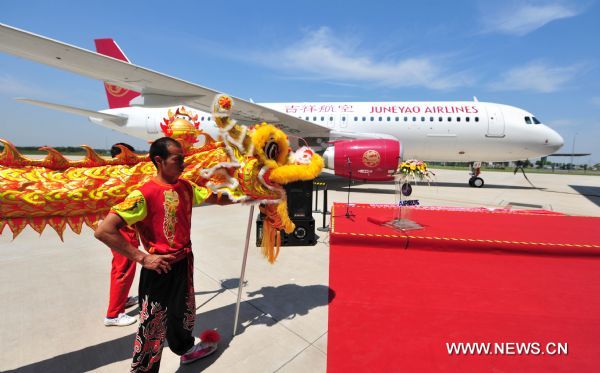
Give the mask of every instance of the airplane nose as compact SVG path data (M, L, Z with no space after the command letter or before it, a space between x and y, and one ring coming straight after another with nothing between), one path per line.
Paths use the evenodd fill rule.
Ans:
M559 150L564 144L564 140L560 134L559 134L555 131L549 128L548 127L548 132L546 141L546 145L551 148L553 152Z

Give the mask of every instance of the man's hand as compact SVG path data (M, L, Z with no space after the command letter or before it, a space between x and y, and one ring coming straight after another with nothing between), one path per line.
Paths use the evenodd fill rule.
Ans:
M160 274L168 272L171 268L170 262L176 258L172 255L162 255L146 254L130 244L118 230L126 223L116 214L110 212L95 231L95 237L107 245L107 246L125 256L131 260L141 264L145 268L156 271Z
M160 274L168 272L171 268L170 262L176 258L172 255L160 255L150 254L143 257L140 263L144 268L156 271Z

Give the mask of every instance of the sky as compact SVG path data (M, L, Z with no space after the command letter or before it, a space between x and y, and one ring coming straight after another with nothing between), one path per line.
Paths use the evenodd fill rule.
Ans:
M475 96L481 101L501 103L523 108L560 133L566 142L560 152L587 152L593 155L576 159L576 163L600 164L600 43L595 35L600 35L600 3L592 0L562 1L378 1L229 1L225 2L159 1L50 1L4 0L0 3L0 22L94 51L93 39L103 37L114 38L131 61L138 65L236 96L261 102L360 101L470 101ZM108 108L101 82L5 54L0 54L0 136L20 146L75 146L83 144L105 149L116 142L125 141L140 149L149 147L145 142L92 124L86 118L16 102L14 97L26 97L96 110Z

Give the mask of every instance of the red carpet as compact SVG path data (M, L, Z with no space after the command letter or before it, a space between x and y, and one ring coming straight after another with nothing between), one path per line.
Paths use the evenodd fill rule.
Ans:
M384 221L393 218L394 209L379 205L353 205L350 211L356 215L350 219L344 217L345 205L336 204L333 209L330 263L330 286L336 294L329 307L328 372L410 372L445 371L468 372L561 371L584 372L597 371L600 359L600 218L564 216L540 211L521 212L428 208L412 208L411 218L426 228L405 233L369 222L368 218ZM489 353L449 355L446 343L491 343ZM558 349L549 343L565 345L568 353L550 354ZM516 350L530 347L530 354Z

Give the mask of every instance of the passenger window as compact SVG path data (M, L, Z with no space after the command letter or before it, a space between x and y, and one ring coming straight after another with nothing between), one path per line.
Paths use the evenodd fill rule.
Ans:
M370 121L373 122L374 121L374 117L370 117Z
M395 117L395 121L398 122L399 121L399 117Z
M354 117L354 120L355 122L358 121L358 117Z
M330 117L329 120L332 121L333 121L333 117ZM342 119L342 120L346 120L344 119L346 118Z
M324 117L321 117L321 121L324 121Z
M305 120L308 121L309 119L308 115L307 117L306 115Z
M415 122L417 118L416 117L412 117L412 121Z
M532 117L534 123L537 124L541 124L541 123L536 117Z
M430 117L430 122L433 122L434 121L434 117Z
M467 123L468 122L470 121L470 117L466 117L465 119Z
M452 118L451 117L447 117L447 121L450 122L452 121Z
M462 121L461 120L461 117L457 117L456 120L458 122Z
M405 116L404 119L405 122L408 121L408 117Z
M389 122L391 118L389 117L387 117L387 121Z
M362 117L362 121L365 122L366 121L366 117Z
M317 119L316 115L314 118L313 116L313 121L316 121Z
M532 124L532 122L530 118L531 117L525 116L524 119L526 124Z
M381 122L382 121L382 117L380 117L377 119Z
M479 122L479 117L475 117L475 122Z
M343 115L341 119L343 120L341 121L346 121L346 117L344 116ZM331 118L329 119L333 121L333 117L329 117Z
M421 117L421 121L424 122L425 121L425 117Z

